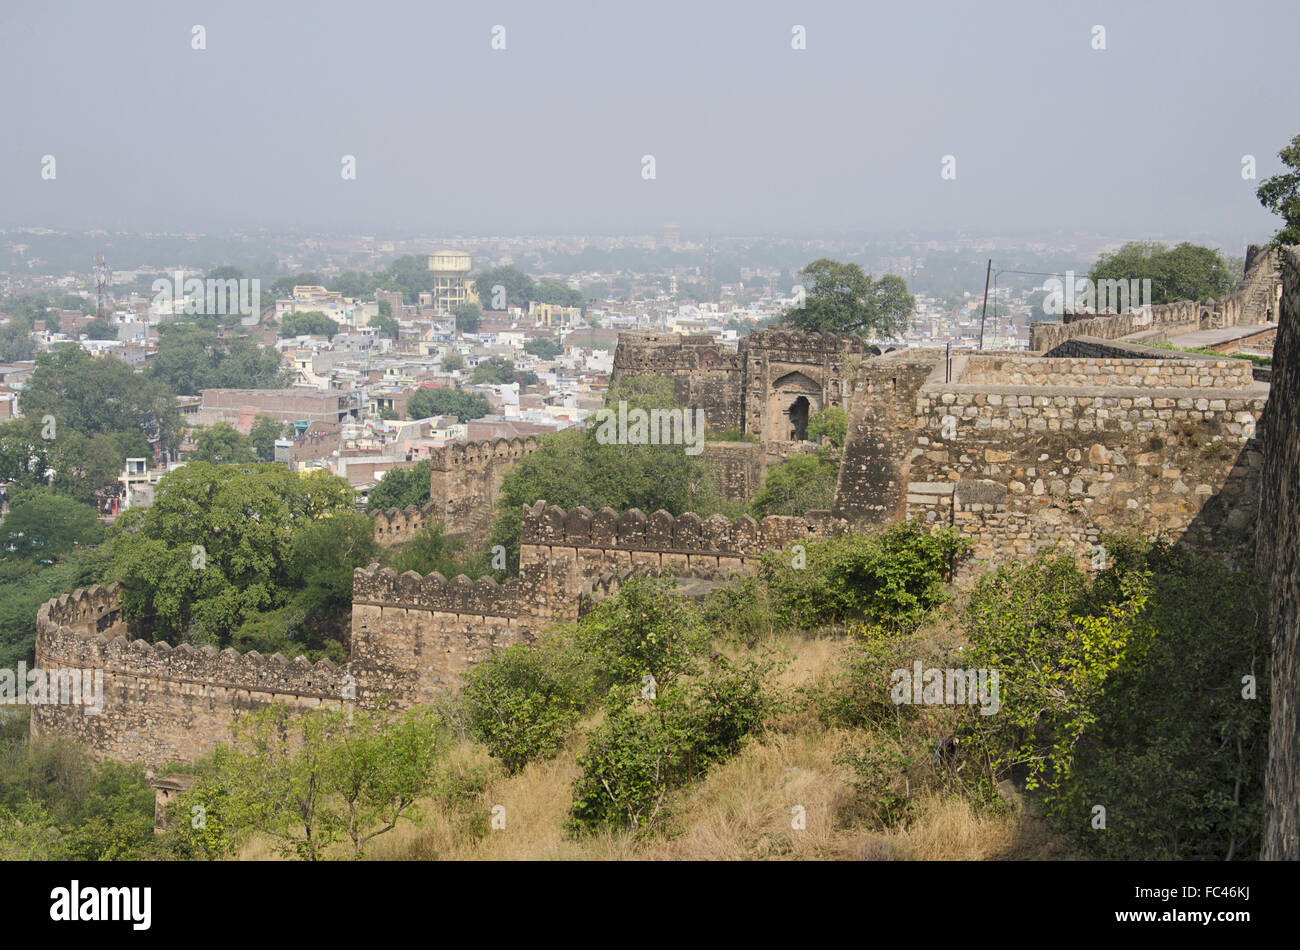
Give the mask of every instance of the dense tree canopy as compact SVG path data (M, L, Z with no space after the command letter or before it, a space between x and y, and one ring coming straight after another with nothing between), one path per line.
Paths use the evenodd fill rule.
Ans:
M455 320L455 327L458 332L465 333L477 333L481 324L481 312L479 306L473 302L467 301L452 308L451 312Z
M434 416L455 415L459 422L466 422L481 418L490 413L491 408L487 399L481 395L462 390L445 388L439 389L421 388L409 397L407 403L408 416L413 419L422 419Z
M539 379L534 372L518 370L511 361L501 357L492 357L479 363L474 369L471 375L471 382L475 384L507 385L515 383L524 386L536 384Z
M380 337L395 340L399 339L400 328L396 319L389 314L381 313L376 317L370 319L369 325L374 328Z
M716 474L702 455L687 455L682 445L640 445L600 444L595 426L585 429L570 429L539 438L539 448L506 470L490 543L504 545L513 568L517 562L522 507L541 499L569 509L583 505L594 511L606 505L620 511L637 506L648 515L661 508L676 516L690 510L704 517L722 510L723 502L718 492ZM671 381L636 376L607 394L608 406L625 399L631 408L671 408L674 404Z
M513 266L502 266L483 270L473 277L475 290L484 308L491 310L503 310L513 307L527 308L529 302L537 299L537 288L531 277ZM501 293L497 292L497 287L501 288Z
M345 480L322 472L300 475L278 465L216 465L195 461L166 475L158 484L153 505L147 509L131 508L120 517L112 543L108 579L122 582L124 611L156 639L181 640L227 645L233 641L245 649L267 640L235 637L241 625L259 612L273 612L287 605L310 559L290 559L301 532L321 519L337 517L353 511L354 493ZM370 521L363 519L340 536L340 550L324 552L315 544L313 557L319 570L334 570L340 565L362 566L370 553L357 545ZM307 648L327 649L310 629L289 625L296 637L272 647L289 650L291 641Z
M1211 297L1219 298L1233 291L1242 275L1233 273L1219 251L1185 242L1171 248L1157 242L1130 242L1115 251L1102 254L1088 276L1095 282L1106 280L1128 281L1150 279L1152 298L1150 302L1157 305L1184 300L1203 302Z
M49 488L35 488L21 492L12 502L0 528L4 541L0 557L51 559L79 545L94 545L100 541L103 532L94 507L57 495Z
M197 395L207 388L283 388L289 385L291 375L274 349L262 349L246 337L233 335L219 340L216 330L190 321L162 325L158 351L148 374L163 383L174 393L180 395Z
M824 258L813 261L803 269L806 295L803 304L788 311L783 318L784 324L803 331L842 334L893 336L905 329L907 320L914 307L914 301L901 277L887 274L875 280L854 263L843 263Z
M367 507L370 512L411 507L421 507L430 501L431 481L430 461L424 460L409 468L390 468L369 493Z
M231 424L219 422L200 430L197 437L196 450L193 455L194 460L215 463L238 463L251 462L255 460L251 438L240 433Z
M553 360L563 352L563 348L552 340L543 338L528 341L524 346L525 351L543 360Z
M340 329L340 325L322 311L305 311L294 313L286 313L281 318L278 335L282 337L293 337L305 335L321 335L331 339Z
M0 424L0 483L19 489L46 486L67 497L90 503L115 492L117 480L127 457L147 457L151 454L143 433L127 431L87 435L72 429L55 427L52 438L46 438L47 429L40 419L28 417Z
M178 433L178 417L172 393L160 379L135 373L124 361L111 357L93 358L78 346L64 346L54 351L38 355L35 369L20 399L20 406L25 416L36 419L53 415L57 431L75 431L89 435L124 432L139 433L149 440L160 440L165 445L175 445Z

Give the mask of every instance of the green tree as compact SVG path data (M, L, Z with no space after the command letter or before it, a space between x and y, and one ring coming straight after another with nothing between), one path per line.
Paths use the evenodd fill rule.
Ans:
M552 280L546 280L536 287L536 300L541 303L561 306L581 308L585 306L585 298L581 291L575 290L560 281Z
M760 558L760 572L781 622L809 629L859 618L891 628L907 629L919 622L927 610L948 598L944 585L955 563L970 552L971 544L950 528L929 532L911 520L879 531L802 541L803 553L792 550L767 552Z
M529 762L553 757L571 736L592 695L590 662L563 637L553 636L536 645L517 644L470 668L459 698L470 731L512 775L518 772Z
M149 377L136 373L122 361L114 358L93 358L78 346L66 346L37 356L35 369L19 401L25 416L38 420L50 414L54 417L56 433L71 431L93 436L102 433L134 433L172 448L179 441L179 417L173 396L164 385Z
M502 357L493 357L482 361L475 367L471 376L471 383L478 384L507 385L517 383L522 386L535 385L538 380L536 374L529 371L519 371L512 362Z
M79 545L93 545L99 543L103 532L93 507L56 494L50 489L34 488L23 491L11 501L8 512L2 523L6 550L0 552L0 557L10 556L9 547L13 547L12 556L23 558L54 558Z
M285 388L290 384L291 374L274 349L262 349L246 337L231 334L219 339L216 329L190 321L162 324L158 349L149 372L150 377L161 382L174 393L181 395L197 395L207 388Z
M110 544L111 558L106 579L123 583L123 611L156 639L176 640L193 629L224 644L252 613L284 607L292 591L286 584L294 527L331 513L352 511L356 492L344 480L320 471L301 475L279 465L216 465L196 460L165 475L156 488L154 504L147 509L131 508L119 518Z
M829 510L833 504L838 468L818 455L795 455L769 469L761 489L755 496L751 505L754 516L760 519L770 514L783 515L801 515L814 510Z
M527 274L512 266L503 266L484 270L473 277L475 291L485 307L495 310L505 310L511 307L519 307L526 310L529 302L538 298L536 284ZM497 294L497 287L501 287L501 293Z
M465 556L465 540L446 534L443 523L435 521L427 524L409 540L401 545L390 549L388 553L388 566L398 574L413 571L423 576L437 571L448 579L461 574L474 578L489 573L486 557L479 553Z
M455 327L458 332L465 333L477 333L481 324L481 313L478 305L472 302L464 302L453 307L451 312L455 320Z
M255 420L250 430L249 439L259 461L272 461L274 457L275 442L282 437L288 424L272 417L258 415Z
M0 361L11 362L32 360L35 355L35 344L31 337L32 326L24 317L14 315L0 329Z
M250 438L240 433L228 423L219 422L199 430L193 459L213 463L238 463L251 462L255 460L254 450Z
M1256 191L1257 196L1264 207L1282 218L1283 225L1274 236L1273 242L1278 245L1291 245L1300 244L1300 135L1296 135L1278 154L1287 170L1264 180Z
M82 330L91 340L116 340L118 335L116 326L111 321L104 319L96 319L87 324Z
M824 435L836 448L843 448L847 435L847 418L843 409L835 406L830 406L811 415L808 421L807 430L807 436L810 441L820 441Z
M443 370L448 373L464 369L465 365L464 357L457 351L449 349L442 352L441 365Z
M432 710L420 707L396 717L361 711L318 710L302 713L277 705L242 718L236 726L233 744L219 746L214 756L214 769L225 792L218 816L233 838L242 840L255 833L268 837L279 855L312 861L326 859L334 845L345 841L353 859L361 859L371 841L418 815L417 801L438 796L453 780L446 758L450 742Z
M1203 302L1211 297L1219 298L1234 290L1238 278L1232 274L1220 252L1185 242L1171 249L1157 242L1129 242L1114 252L1102 253L1089 275L1094 284L1109 280L1122 281L1127 287L1132 280L1151 280L1151 303L1159 305L1184 300ZM1103 305L1100 299L1095 306ZM1133 307L1139 301L1131 301Z
M341 330L339 324L322 311L305 311L293 313L285 313L281 319L278 333L279 337L294 337L302 335L323 335L330 339Z
M540 338L527 342L524 346L525 351L543 360L553 360L563 352L563 348L551 339Z
M901 278L888 274L874 280L855 263L843 263L823 258L814 261L805 267L803 273L806 284L806 296L803 304L788 311L782 319L786 325L808 332L886 336L896 335L906 328L907 319L914 309L914 301Z
M87 435L74 429L60 428L56 423L52 430L38 417L29 417L0 424L0 482L16 488L27 488L47 485L60 494L89 503L106 498L117 491L116 481L127 457L144 457L151 454L148 444L140 431L104 432Z
M367 507L371 512L392 509L400 510L409 507L422 507L430 501L431 485L431 463L426 459L409 468L393 468L386 471L380 481L369 493Z
M407 413L413 419L421 419L436 416L454 415L461 423L481 418L491 413L491 406L486 398L478 394L456 389L440 388L442 389L420 388L407 399Z
M390 315L386 315L382 313L378 316L370 319L369 325L375 328L379 336L396 341L399 337L400 333L400 328L396 319Z

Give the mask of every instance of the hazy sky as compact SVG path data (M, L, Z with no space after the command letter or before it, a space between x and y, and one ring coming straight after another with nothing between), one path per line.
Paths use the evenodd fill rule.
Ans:
M1276 152L1300 131L1300 85L1295 64L1300 2L1154 2L711 2L333 2L77 2L6 0L0 15L0 81L4 102L0 155L0 225L208 232L249 229L367 233L647 232L677 219L685 233L800 233L950 229L1268 236L1277 227L1241 174L1242 155L1256 155L1260 179L1279 169ZM340 177L343 155L356 156L356 181ZM956 156L956 181L940 178L944 155ZM206 50L191 49L193 25L206 28ZM807 49L791 49L794 25L806 27ZM642 155L654 155L656 180L642 179ZM56 179L40 178L44 155L55 156ZM1106 50L1093 50L1093 25L1105 26ZM505 26L506 50L490 48L496 24Z

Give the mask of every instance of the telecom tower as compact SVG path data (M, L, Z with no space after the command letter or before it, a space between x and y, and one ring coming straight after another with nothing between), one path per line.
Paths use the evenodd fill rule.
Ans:
M705 283L706 294L710 303L714 303L714 298L712 282L713 276L713 249L711 236L711 232L708 236L706 248Z
M104 260L102 252L97 252L95 256L95 265L94 270L96 293L96 319L104 319L110 293L111 273Z

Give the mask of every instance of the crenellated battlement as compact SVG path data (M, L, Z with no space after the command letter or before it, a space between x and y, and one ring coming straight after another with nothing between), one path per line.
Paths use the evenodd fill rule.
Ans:
M537 447L536 439L530 438L502 438L468 442L458 442L434 448L430 452L431 467L438 471L450 471L465 466L483 465L492 462L515 461L535 451Z
M124 633L126 628L122 618L119 599L121 588L119 584L114 583L106 586L94 585L88 589L78 588L70 594L64 594L41 605L37 613L37 630L66 627L85 633Z
M359 568L354 571L353 604L400 605L407 608L458 614L473 614L503 616L515 616L519 609L519 583L515 578L501 584L489 576L473 580L462 574L450 579L436 572L423 576L412 570L401 574L373 563L366 568Z

